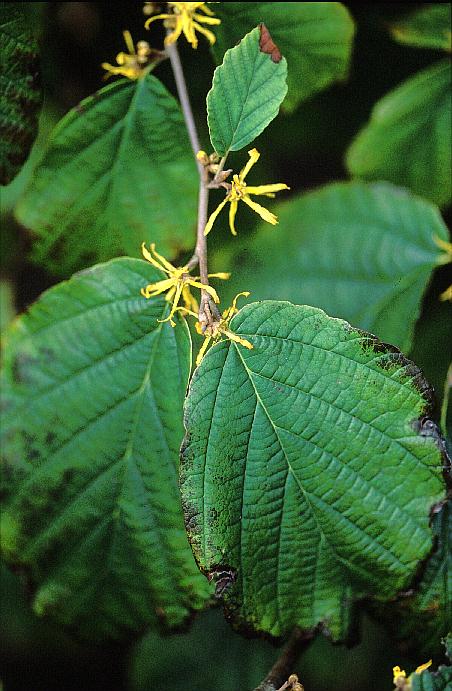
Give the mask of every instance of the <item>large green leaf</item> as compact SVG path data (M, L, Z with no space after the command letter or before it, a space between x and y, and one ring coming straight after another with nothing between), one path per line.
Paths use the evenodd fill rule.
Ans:
M34 590L33 605L37 614L49 614L90 638L120 635L160 621L169 628L181 625L192 610L204 606L208 585L196 568L184 530L177 478L178 453L182 435L182 404L190 367L190 341L187 326L157 322L168 312L168 303L160 298L147 301L139 295L140 287L157 278L157 271L141 260L121 258L91 269L46 292L32 308L12 326L6 348L2 386L4 417L2 427L6 500L2 513L2 543L8 562L28 575Z
M444 60L418 73L382 98L374 107L369 122L358 135L347 152L346 162L351 175L367 179L386 179L398 184L403 185L441 205L449 204L451 197L451 103L450 99L451 71L449 60Z
M38 236L34 257L58 275L66 275L79 268L123 254L139 256L142 241L152 241L163 254L175 255L178 251L192 247L195 230L198 178L181 113L175 100L155 77L149 75L138 81L120 80L104 88L84 101L64 117L51 136L48 147L17 210L18 220Z
M340 2L228 2L215 5L215 14L223 21L215 30L217 41L213 48L217 61L220 62L226 49L233 47L245 33L261 22L267 26L275 42L288 61L288 94L283 107L291 111L302 101L324 88L334 81L346 78L350 59L354 30L353 20L347 10Z
M227 51L222 64L215 70L212 87L207 96L208 122L212 144L216 152L222 156L228 152L242 149L255 139L277 115L281 103L287 92L287 64L285 58L276 52L270 54L272 42L266 28L261 25L245 36L237 46Z
M449 500L434 516L432 521L435 540L435 547L425 564L421 577L415 584L412 594L403 596L398 603L392 603L377 610L377 614L389 627L395 637L414 647L420 656L428 658L441 652L441 638L446 636L450 629L452 617L452 501Z
M444 387L444 395L441 414L442 427L446 438L446 446L449 454L452 458L452 363L451 363L448 370Z
M14 177L27 157L37 132L37 113L41 100L38 51L36 43L27 26L24 15L24 4L17 2L0 2L0 185L7 185Z
M407 17L395 23L391 26L391 32L394 38L401 43L424 48L434 48L451 51L451 3L431 3L426 6L422 7Z
M434 423L428 420L430 390L418 369L395 349L314 307L295 306L287 302L268 301L246 305L232 320L231 329L254 344L251 351L229 340L212 347L193 377L185 409L186 436L182 452L181 483L187 530L200 568L217 582L217 591L224 592L227 609L235 622L279 637L296 626L311 628L322 622L335 639L346 635L350 606L354 596L370 595L386 599L408 584L419 562L432 547L429 508L444 495L441 450Z
M264 224L253 237L232 248L234 254L229 266L232 270L231 281L221 289L225 300L240 290L250 290L254 299L280 298L321 307L333 316L344 318L409 352L424 290L441 253L434 241L435 235L444 240L448 239L447 230L436 207L402 190L385 183L373 184L355 182L333 184L281 204L278 209L279 225L275 230ZM226 267L228 260L226 256L221 265Z

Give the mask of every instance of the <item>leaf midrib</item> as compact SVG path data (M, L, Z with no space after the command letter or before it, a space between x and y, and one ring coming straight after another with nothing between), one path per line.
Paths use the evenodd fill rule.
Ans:
M284 445L282 443L277 430L278 429L274 424L256 388L253 380L251 371L247 366L238 347L233 341L232 344L237 352L254 390L256 398L270 423L286 461L289 472L291 473L309 508L313 519L317 527L319 534L331 551L339 563L344 565L344 567L353 571L362 573L365 580L368 580L368 575L365 571L355 564L351 566L344 558L339 555L331 544L318 521L317 516L309 496L304 489L292 467L286 453ZM391 553L390 553L394 560L398 559Z
M78 494L67 504L57 518L52 521L52 527L50 532L58 536L58 529L64 526L67 516L67 512L102 478L110 472L115 474L120 466L124 466L123 478L119 483L119 490L113 506L117 507L124 487L124 478L127 471L127 461L130 459L133 449L139 416L144 402L144 396L154 362L157 350L157 346L162 330L163 324L159 324L154 333L156 337L153 340L150 356L143 380L139 388L135 394L137 398L130 435L123 455L113 463L106 466L96 476L91 478ZM49 531L41 534L27 544L26 553L29 558L32 553L39 546L41 542L46 542L49 537ZM162 313L162 317L164 316L168 306L166 304ZM164 437L169 453L170 451L166 437ZM86 423L85 423L81 430L86 430ZM137 466L137 472L141 475L139 468ZM149 336L148 332L143 336ZM69 442L73 438L72 433ZM95 421L100 417L97 415ZM48 470L48 464L45 465Z

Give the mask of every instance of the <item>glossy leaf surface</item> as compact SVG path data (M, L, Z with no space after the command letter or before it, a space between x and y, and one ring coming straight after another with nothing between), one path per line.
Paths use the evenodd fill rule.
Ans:
M215 70L212 88L207 97L208 121L212 144L216 152L222 156L228 152L242 149L253 141L277 115L282 101L287 91L286 79L287 73L287 62L275 48L273 54L267 53L271 48L271 38L265 28L261 25L245 36L237 46L227 51L222 64Z
M187 530L199 567L217 583L217 593L224 597L227 610L235 624L279 637L298 626L309 630L321 622L336 640L346 636L354 597L365 595L387 600L410 581L420 560L433 547L428 515L432 504L444 496L441 450L435 425L427 421L431 391L416 366L404 358L399 351L313 307L295 306L286 302L266 301L247 305L232 319L231 329L254 345L251 351L231 341L221 342L210 350L193 376L185 410L186 436L182 451L181 483Z
M177 477L178 453L182 435L182 404L190 368L190 341L187 326L158 322L168 313L168 304L163 298L145 299L138 292L150 280L160 279L156 270L138 259L118 259L84 272L46 292L11 328L6 345L2 385L3 408L2 443L6 500L2 512L2 544L7 562L25 573L31 584L35 613L50 615L89 639L119 637L159 623L170 629L183 624L191 612L204 606L209 586L195 565L184 530Z

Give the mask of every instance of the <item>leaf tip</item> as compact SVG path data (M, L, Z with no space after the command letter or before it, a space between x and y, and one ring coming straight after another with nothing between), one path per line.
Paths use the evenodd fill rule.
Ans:
M273 40L269 31L264 23L259 23L259 29L260 33L259 46L260 51L264 53L269 54L271 58L274 63L278 63L282 60L282 55L279 49Z

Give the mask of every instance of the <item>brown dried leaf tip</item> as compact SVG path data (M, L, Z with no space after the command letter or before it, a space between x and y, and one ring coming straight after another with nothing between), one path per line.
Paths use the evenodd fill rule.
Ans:
M263 22L259 24L260 36L259 47L261 52L265 53L270 55L273 62L278 63L282 60L282 55L279 49L272 39L269 31Z

